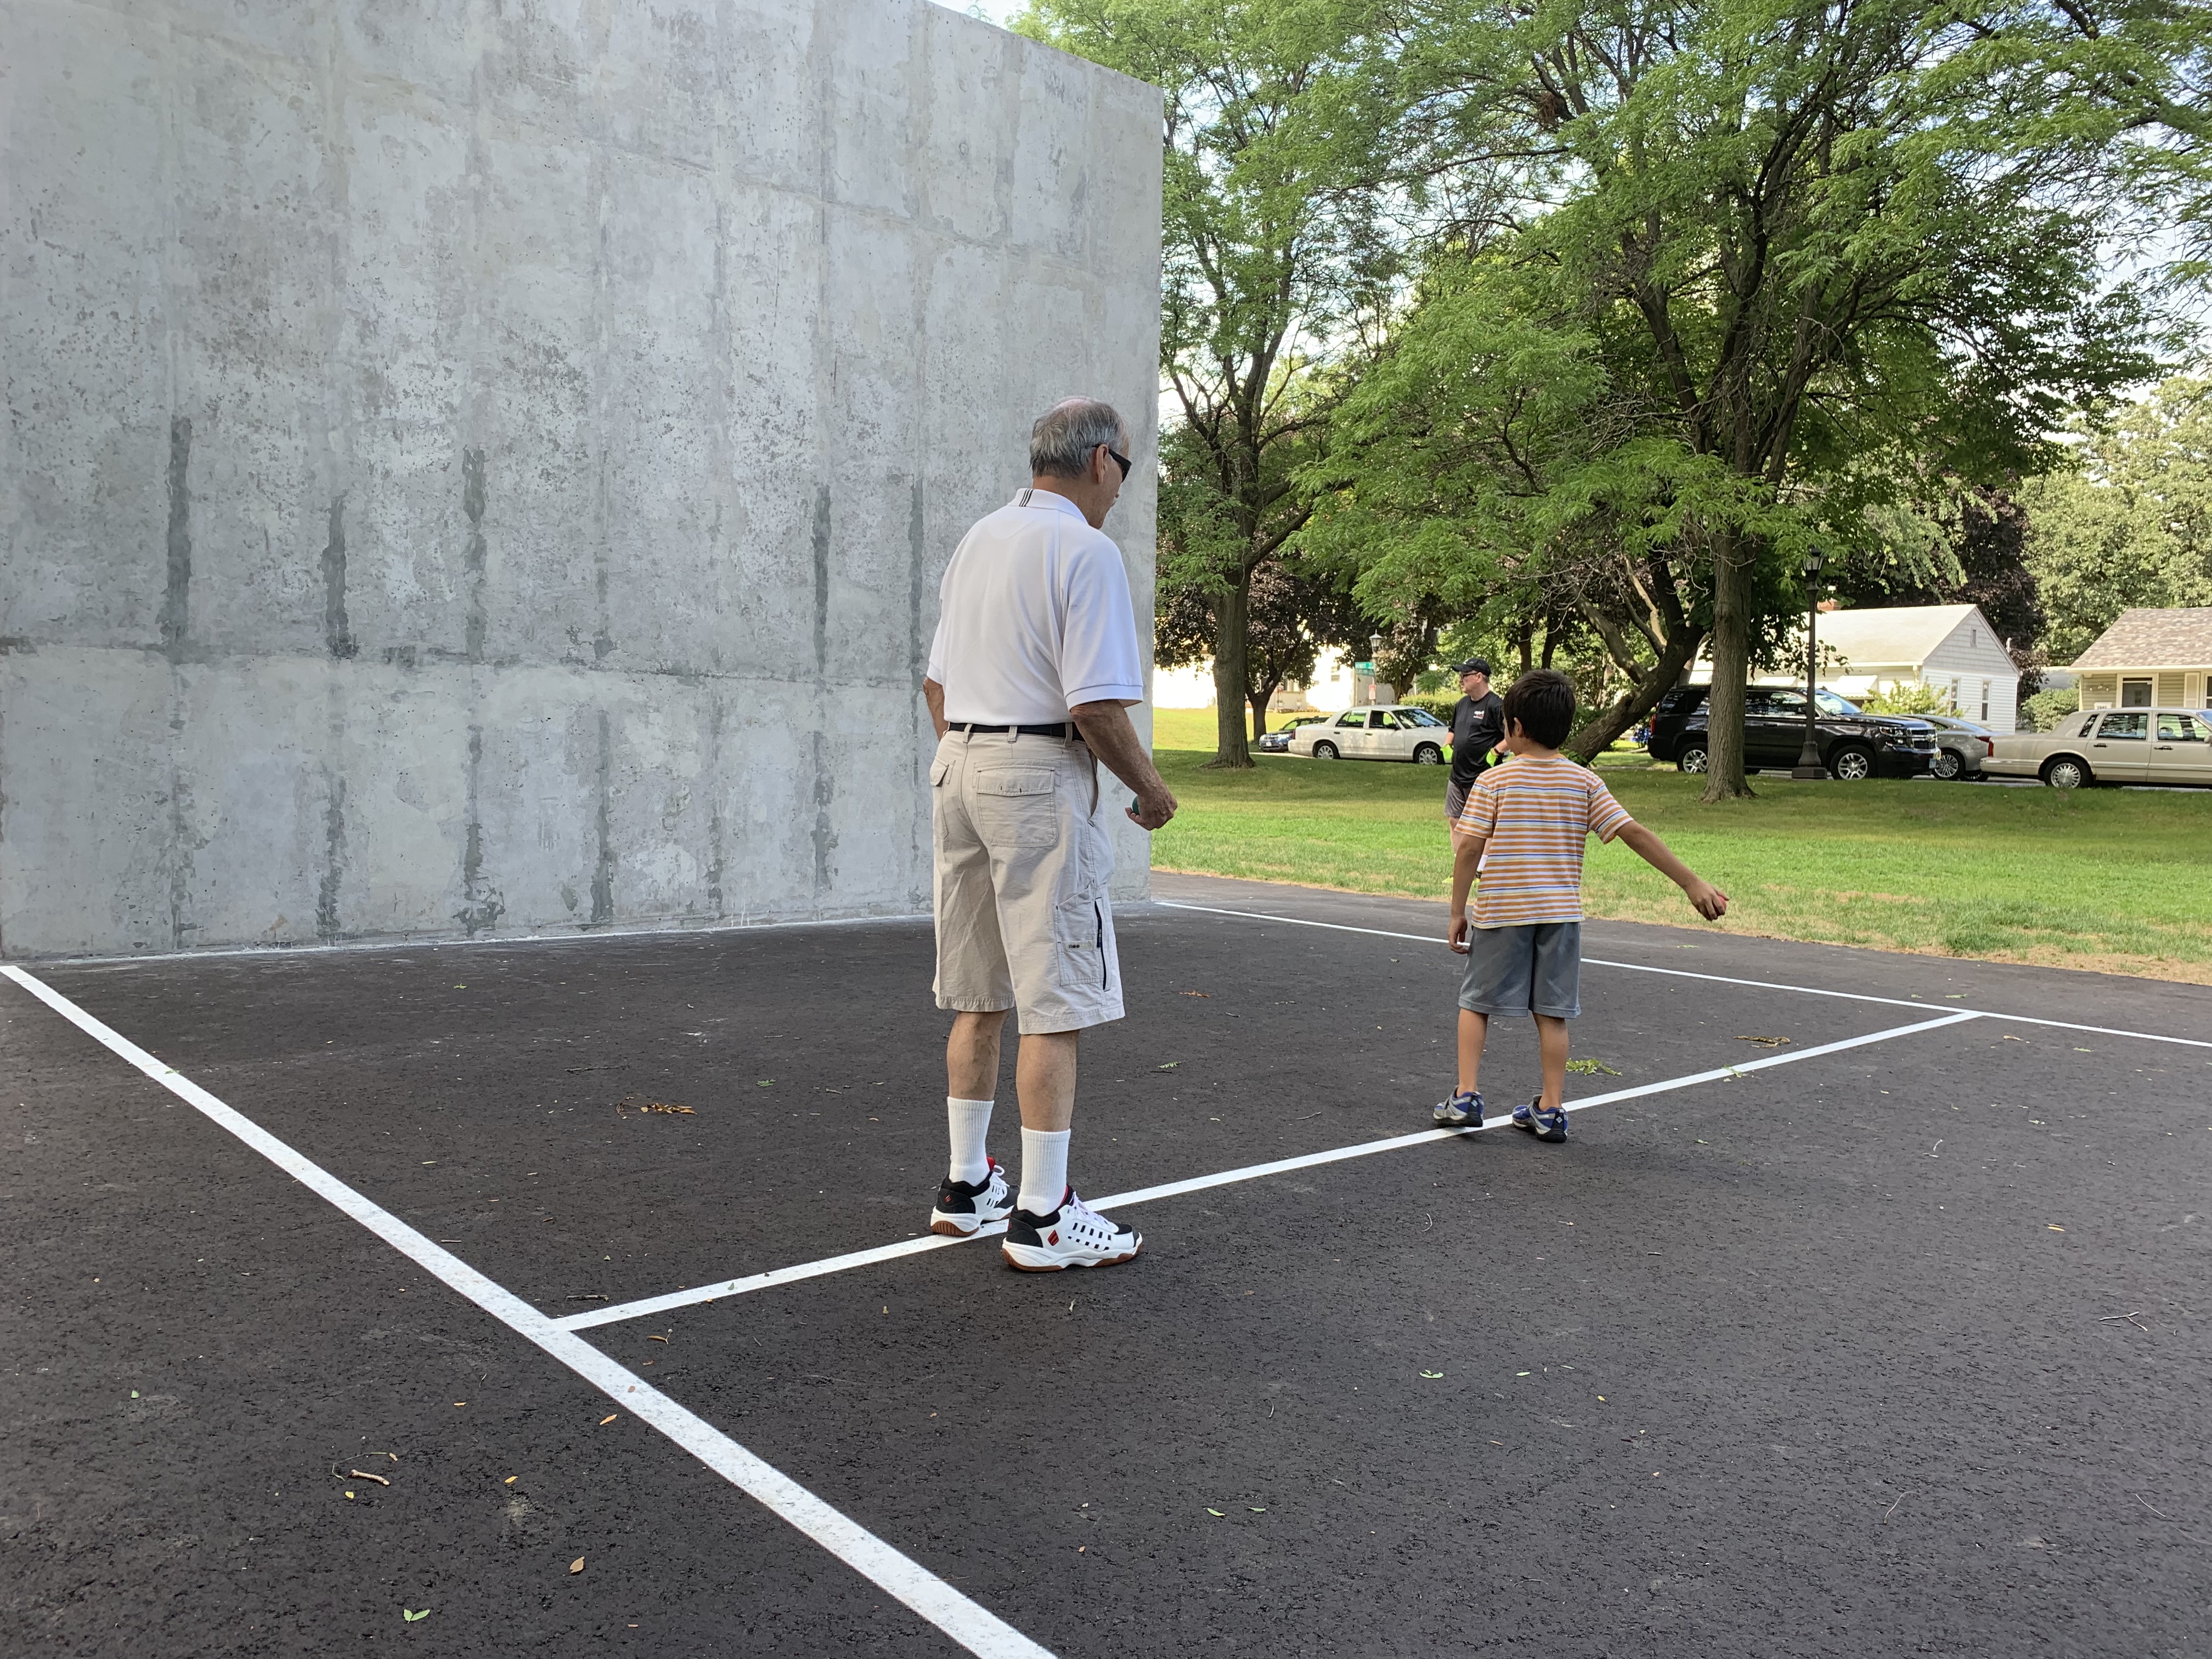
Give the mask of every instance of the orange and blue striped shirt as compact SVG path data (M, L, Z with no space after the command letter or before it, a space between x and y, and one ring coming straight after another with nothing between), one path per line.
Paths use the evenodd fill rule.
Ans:
M1516 757L1485 772L1470 790L1456 829L1486 841L1474 905L1474 926L1486 928L1581 921L1580 889L1586 837L1592 833L1608 842L1633 821L1593 770L1565 757Z

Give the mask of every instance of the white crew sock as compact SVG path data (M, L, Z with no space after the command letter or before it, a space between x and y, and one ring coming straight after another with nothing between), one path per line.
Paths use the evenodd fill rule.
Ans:
M1036 1131L1024 1127L1021 1132L1023 1146L1018 1207L1034 1215L1046 1215L1059 1209L1067 1187L1066 1171L1071 1131Z
M994 1103L991 1100L969 1100L947 1096L950 1144L949 1177L955 1181L973 1183L981 1182L988 1175L987 1135Z

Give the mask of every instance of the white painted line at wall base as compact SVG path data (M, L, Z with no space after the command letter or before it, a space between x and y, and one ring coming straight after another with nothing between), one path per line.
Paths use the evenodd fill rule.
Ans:
M1053 1659L1048 1651L630 1371L327 1172L172 1067L144 1051L21 969L0 965L3 973L89 1036L477 1305L544 1351L981 1659Z
M1712 982L1915 1009L1933 1008L1926 1000L1910 1000L1707 974L1691 970L1584 957L1584 964ZM1364 934L1443 946L1442 936L1411 933L1163 900L1154 901L1164 908ZM2113 1028L1986 1010L1968 1010L1986 1018L2212 1049L2212 1042L2160 1033Z
M608 1324L967 1243L1004 1232L1004 1224L996 1224L966 1239L929 1236L580 1313L554 1322L569 1330ZM1093 1208L1103 1213L1146 1202L1452 1139L1480 1132L1472 1127L1431 1129L1176 1181L1091 1200ZM1931 1019L1787 1053L1746 1060L1741 1063L1601 1094L1567 1103L1571 1112L1682 1089L1945 1027L1984 1017L1973 1012L1953 1011ZM1498 1118L1484 1127L1504 1127L1505 1120Z

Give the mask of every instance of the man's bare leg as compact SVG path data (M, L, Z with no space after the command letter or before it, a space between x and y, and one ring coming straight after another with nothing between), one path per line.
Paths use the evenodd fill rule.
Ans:
M1016 1066L1018 1091L1023 1127L1032 1131L1066 1132L1071 1128L1075 1100L1080 1031L1026 1034L1018 1039Z
M1008 1010L983 1012L957 1012L946 1048L947 1093L953 1097L971 1100L988 1100L994 1098L1000 1060L1001 1036Z

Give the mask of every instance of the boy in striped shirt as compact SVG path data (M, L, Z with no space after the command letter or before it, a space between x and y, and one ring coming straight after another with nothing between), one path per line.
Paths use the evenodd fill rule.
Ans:
M1593 770L1560 755L1559 747L1572 728L1576 700L1571 682L1553 670L1536 670L1521 676L1504 696L1503 717L1510 760L1484 773L1471 791L1454 831L1455 859L1448 944L1468 958L1459 1000L1457 1086L1450 1097L1433 1109L1437 1124L1480 1127L1484 1110L1478 1075L1491 1015L1534 1014L1538 1026L1542 1086L1539 1097L1512 1109L1511 1123L1546 1141L1564 1142L1569 1134L1563 1090L1569 1049L1567 1020L1578 1015L1582 870L1587 835L1621 841L1680 886L1699 915L1715 921L1726 913L1727 896L1691 872L1650 830L1632 820ZM1467 902L1479 876L1471 927Z

